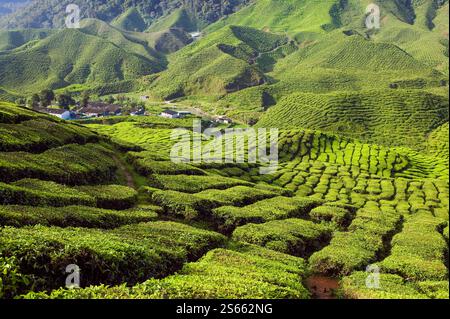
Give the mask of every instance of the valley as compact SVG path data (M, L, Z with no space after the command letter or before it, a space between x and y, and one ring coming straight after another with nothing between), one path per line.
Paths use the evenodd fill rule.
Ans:
M85 1L80 1L83 17L79 30L62 27L66 0L46 6L35 0L25 8L34 9L32 17L21 20L25 12L18 10L0 21L0 299L444 299L448 299L449 186L448 1L426 0L413 1L391 0L375 1L381 12L379 30L367 30L365 10L372 0L333 0L175 1L93 2L89 10ZM238 162L239 151L250 153L251 140L245 134L254 129L277 129L277 171L262 175L263 160ZM206 132L193 129L199 121L204 129L216 129L233 148L218 146L224 152L214 161L173 161L173 145L198 141L204 150L213 143ZM41 110L63 109L75 113L96 103L121 107L114 115L84 113L66 121ZM78 289L66 288L67 265L80 267L81 281ZM188 140L174 138L175 129L183 129ZM375 288L367 284L372 275L379 281ZM42 13L51 7L53 20ZM274 146L266 139L262 148ZM142 114L130 114L141 108Z

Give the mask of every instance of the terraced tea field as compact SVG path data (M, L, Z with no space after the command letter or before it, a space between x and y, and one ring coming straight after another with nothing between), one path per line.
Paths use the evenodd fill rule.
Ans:
M0 210L2 266L7 268L3 295L33 298L315 298L315 292L306 288L308 279L318 275L339 280L339 288L333 295L344 298L445 298L448 294L448 157L439 157L439 152L419 152L403 147L390 147L364 143L352 138L308 130L282 130L279 136L279 169L272 175L260 175L257 164L172 163L169 158L171 125L189 128L193 121L165 120L150 117L140 119L124 118L118 123L90 124L86 126L102 134L90 133L97 138L97 144L83 144L84 148L99 144L126 163L122 165L139 178L136 191L120 185L92 185L95 181L57 184L58 178L51 176L25 176L3 181L3 205ZM90 274L82 279L82 289L70 290L64 288L63 277L59 275L67 264L77 264ZM33 250L49 260L50 276L29 265ZM380 268L380 289L369 289L366 285L367 266ZM120 184L120 174L111 174L111 180ZM15 197L27 199L26 204L20 203ZM55 148L49 148L33 155L43 154ZM432 140L440 140L438 130ZM15 149L1 156L14 154ZM22 240L13 240L13 234Z

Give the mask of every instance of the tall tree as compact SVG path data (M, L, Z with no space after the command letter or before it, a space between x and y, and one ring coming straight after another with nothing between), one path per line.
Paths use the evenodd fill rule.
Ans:
M70 109L70 106L75 104L75 102L73 98L68 94L67 93L63 93L63 94L58 95L57 99L58 103L59 106L65 109Z
M30 100L30 106L34 109L38 108L40 104L40 98L38 94L33 94Z
M53 91L51 90L42 90L40 94L40 98L41 106L46 107L48 107L52 102L55 98L55 95Z

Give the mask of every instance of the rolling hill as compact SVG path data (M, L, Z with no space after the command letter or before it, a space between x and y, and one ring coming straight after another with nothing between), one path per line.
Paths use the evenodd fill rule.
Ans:
M40 31L2 31L1 37L4 48L12 48L0 53L0 86L9 91L35 92L45 88L58 89L74 84L84 84L89 87L105 84L137 79L143 76L155 73L164 69L166 65L166 54L178 49L192 40L181 30L168 30L155 34L123 31L113 27L104 22L94 19L87 19L82 22L82 29L66 29L48 32ZM40 37L42 40L33 40Z

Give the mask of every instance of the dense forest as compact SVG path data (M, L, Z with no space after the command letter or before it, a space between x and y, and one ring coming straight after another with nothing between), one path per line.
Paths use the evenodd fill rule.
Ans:
M57 28L63 26L66 6L72 2L80 6L82 17L97 18L106 21L110 21L130 8L133 7L137 8L143 16L147 23L151 24L151 22L170 13L174 10L183 6L197 15L198 19L208 24L217 20L221 17L233 13L242 5L250 2L252 0L150 0L146 1L142 0L33 0L25 10L21 10L8 16L0 21L0 28L7 28L11 29L20 28Z

